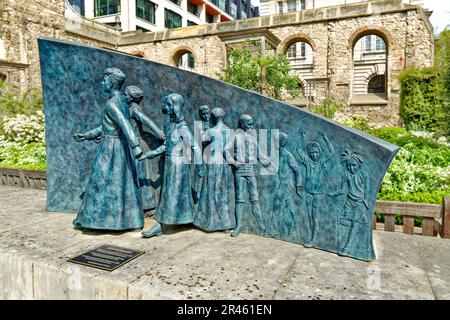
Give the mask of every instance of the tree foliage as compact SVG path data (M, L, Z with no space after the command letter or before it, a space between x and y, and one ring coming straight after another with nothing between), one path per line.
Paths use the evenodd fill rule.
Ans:
M228 63L225 75L221 79L225 81L246 89L255 91L273 98L281 99L284 91L296 90L299 89L300 80L297 76L290 74L290 66L288 61L284 55L274 55L262 56L257 53L253 52L248 48L242 47L240 48L230 48L228 55Z
M4 82L0 81L0 119L4 116L13 116L17 114L21 114L30 115L35 113L36 111L43 110L43 101L42 94L40 90L36 88L31 88L20 94L17 94L7 86Z

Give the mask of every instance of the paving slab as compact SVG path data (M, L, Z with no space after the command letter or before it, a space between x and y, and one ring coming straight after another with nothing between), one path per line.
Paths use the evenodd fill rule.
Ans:
M204 232L196 228L184 227L172 228L160 238L143 239L138 231L130 232L83 232L72 227L73 214L42 212L45 205L45 191L13 187L0 186L0 299L7 299L450 299L450 240L432 237L414 236L390 232L374 231L374 240L378 260L369 263L283 241L244 234L235 239L225 232ZM67 259L104 244L108 244L145 251L144 255L111 272L70 263ZM146 218L146 230L156 222L151 218Z

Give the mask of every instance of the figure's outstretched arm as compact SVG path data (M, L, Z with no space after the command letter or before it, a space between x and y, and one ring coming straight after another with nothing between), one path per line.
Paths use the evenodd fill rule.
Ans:
M92 140L96 139L100 137L102 133L102 126L99 126L95 128L84 133L75 133L74 136L73 136L76 141L79 142L86 140Z
M162 145L157 148L153 150L151 150L139 157L139 160L143 160L147 158L152 159L162 154L166 151L166 145L164 142Z
M106 113L112 120L115 124L119 126L120 129L124 135L130 147L132 148L134 156L137 157L141 155L142 151L139 146L139 141L134 132L129 121L123 114L120 110L116 104L108 102L106 109Z
M161 140L165 140L165 136L162 130L148 117L141 111L139 110L135 110L135 115L137 120L149 128L152 134L156 137Z
M194 164L196 164L198 169L198 175L201 177L205 176L204 175L204 167L202 154L202 150L198 145L195 140L188 128L186 127L188 126L181 128L181 138L183 139L183 143L185 143L187 147L191 148L194 158Z

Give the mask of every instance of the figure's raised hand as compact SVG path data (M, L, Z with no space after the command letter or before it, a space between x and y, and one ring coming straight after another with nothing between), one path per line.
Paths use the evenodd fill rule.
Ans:
M266 159L262 158L264 159L260 159L261 164L265 167L267 168L267 167L271 166L271 164L270 160Z
M135 146L133 149L133 154L135 158L139 158L140 161L140 157L143 153L140 147L139 146Z
M198 177L203 178L205 175L204 167L202 166L200 166L198 172Z
M84 134L80 133L75 133L73 136L73 138L76 140L74 141L81 142L83 141L86 140L86 136Z
M94 140L94 142L98 144L99 143L102 141L103 137L104 136L99 135L101 136L96 137Z
M327 135L326 135L325 131L321 130L319 133L319 134L323 139L327 139Z

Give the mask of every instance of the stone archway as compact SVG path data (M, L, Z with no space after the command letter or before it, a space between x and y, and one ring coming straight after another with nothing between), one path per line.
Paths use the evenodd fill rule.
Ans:
M189 60L192 59L194 63L194 65L193 66L189 66L189 69L195 69L197 65L198 60L196 55L193 49L187 46L182 45L176 48L171 55L171 59L170 64L176 67L180 67L179 61L186 55L190 55Z
M287 37L281 41L277 48L277 53L280 54L286 54L287 51L289 47L293 44L297 42L304 42L310 45L312 49L313 52L316 52L316 45L314 41L311 37L304 33L297 33L288 37Z

